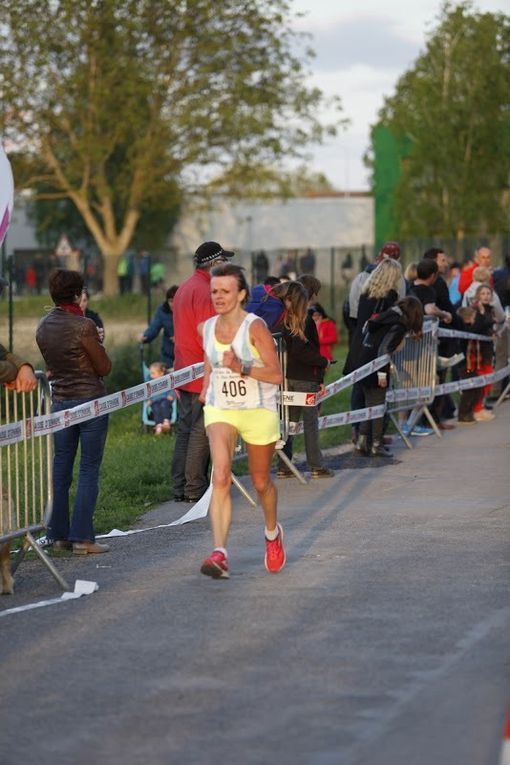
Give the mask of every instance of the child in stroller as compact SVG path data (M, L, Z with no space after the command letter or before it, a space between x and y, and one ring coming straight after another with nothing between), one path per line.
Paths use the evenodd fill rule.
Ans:
M153 396L146 402L148 411L147 414L152 413L153 423L149 421L145 424L153 424L153 431L155 435L159 435L171 432L172 425L176 419L176 397L174 391L164 391ZM155 361L147 368L144 364L144 376L147 379L154 379L165 376L169 371L163 362L159 361ZM147 374L145 374L145 369L147 369Z

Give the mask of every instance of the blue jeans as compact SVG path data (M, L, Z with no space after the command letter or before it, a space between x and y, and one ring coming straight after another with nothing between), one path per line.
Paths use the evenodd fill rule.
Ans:
M93 517L99 489L99 472L105 446L108 424L108 414L82 423L78 423L55 433L54 438L53 483L53 505L51 517L48 527L48 537L53 540L66 540L78 542L95 540ZM73 476L73 467L79 444L81 452L78 481L71 523L69 516L69 492ZM92 399L53 401L52 412L58 412L75 407Z
M209 486L208 471L210 457L209 444L205 430L204 423L203 406L199 400L199 394L181 390L178 402L177 431L172 466L173 491L175 496L184 496L192 498L200 498Z
M163 399L158 399L152 402L151 407L153 418L156 424L161 424L166 419L171 421L172 411L172 402L165 398Z

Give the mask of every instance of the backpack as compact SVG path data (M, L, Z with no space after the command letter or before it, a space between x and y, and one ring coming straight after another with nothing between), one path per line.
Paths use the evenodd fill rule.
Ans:
M270 285L261 284L252 288L249 302L247 304L245 310L256 315L264 320L270 331L274 330L281 322L285 315L286 310L282 301L272 294L272 290Z

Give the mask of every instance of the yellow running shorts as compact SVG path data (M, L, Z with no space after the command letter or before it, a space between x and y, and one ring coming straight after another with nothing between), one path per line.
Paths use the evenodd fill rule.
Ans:
M232 425L246 443L256 445L266 445L277 441L280 437L280 426L278 413L264 408L236 410L223 409L209 405L204 405L204 419L205 427L215 423L224 423Z

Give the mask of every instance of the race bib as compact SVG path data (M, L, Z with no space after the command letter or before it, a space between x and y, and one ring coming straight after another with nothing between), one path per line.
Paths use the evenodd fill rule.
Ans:
M214 398L214 405L220 408L229 409L242 409L255 408L259 406L258 399L259 399L257 382L252 378L242 377L225 367L215 367L213 372Z

